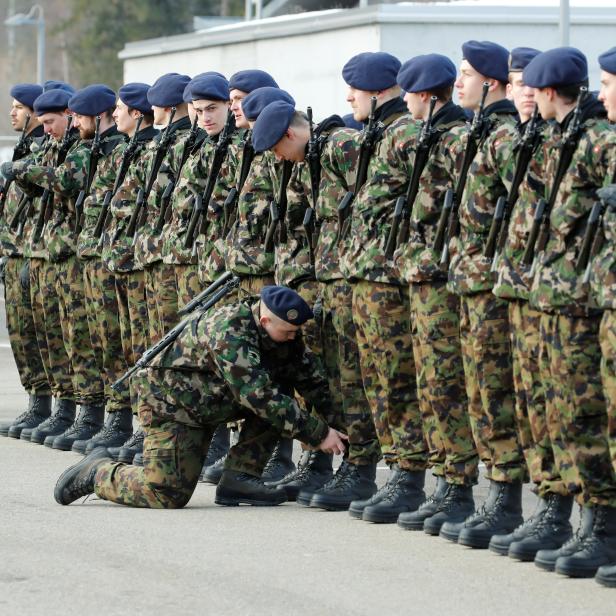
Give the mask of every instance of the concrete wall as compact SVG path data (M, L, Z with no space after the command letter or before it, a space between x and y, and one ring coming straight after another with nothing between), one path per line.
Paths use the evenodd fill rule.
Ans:
M120 55L125 61L125 80L153 82L159 75L173 70L191 75L208 70L218 70L229 76L238 69L261 68L271 73L295 98L300 109L312 105L317 119L331 113L347 113L349 109L345 99L346 87L340 76L342 67L351 56L362 51L385 50L404 60L421 53L439 52L449 56L457 65L461 59L461 44L468 39L495 40L507 47L528 46L546 49L560 45L557 6L542 7L539 0L536 6L505 7L501 6L414 5L410 4L378 5L343 11L336 10L266 19L178 36L128 44ZM590 0L585 5L571 9L571 44L583 50L589 58L591 87L599 87L599 69L595 58L616 43L616 1L612 7L593 8Z

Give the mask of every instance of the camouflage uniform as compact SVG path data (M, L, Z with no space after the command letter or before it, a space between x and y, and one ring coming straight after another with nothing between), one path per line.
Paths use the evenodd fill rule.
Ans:
M493 291L495 295L509 302L513 377L516 396L516 409L519 443L523 450L531 480L535 484L539 497L544 498L550 493L567 494L566 489L560 477L553 453L546 413L545 389L541 377L539 362L540 334L540 312L529 306L528 299L531 282L530 268L523 263L522 259L529 231L532 225L536 203L545 193L543 175L543 150L541 146L546 128L542 127L525 177L519 188L519 195L512 211L506 232L507 238L502 255L497 256L497 278ZM526 127L522 125L517 128L520 136ZM517 155L515 142L513 152Z
M325 438L328 428L323 420L302 411L295 401L282 392L291 385L324 416L329 416L331 408L326 381L311 352L306 349L301 340L282 344L275 344L258 324L258 302L251 306L251 301L240 301L206 313L197 313L179 338L138 375L139 416L146 433L143 468L116 463L105 463L98 469L95 480L95 492L101 498L136 507L175 508L185 506L193 493L214 428L220 423L244 418L239 446L231 447L225 468L244 471L259 476L261 469L251 465L259 456L260 443L273 434L295 437L315 447ZM245 459L237 452L242 448L251 455Z
M484 250L496 202L510 187L512 168L511 143L515 138L515 110L510 102L502 100L486 107L486 116L491 122L491 132L481 142L469 172L459 212L460 234L450 242L449 290L460 296L461 312L460 326L466 385L472 429L479 455L486 465L487 477L495 481L508 483L523 481L526 475L526 466L517 435L507 302L492 295L491 259L484 257Z
M407 179L390 175L387 159L389 148L397 146L388 139L390 128L380 142L368 168L367 180L354 201L351 217L350 233L345 241L340 262L341 271L352 284L352 313L357 335L363 384L371 409L382 454L388 464L398 463L401 469L411 471L425 470L428 458L427 446L423 435L421 414L417 397L416 376L411 335L409 289L403 286L399 271L385 258L385 245L390 225L390 217L396 197L404 190ZM388 124L404 114L407 108L400 98L379 107L379 118ZM412 121L407 115L400 123Z
M130 397L127 389L119 393L110 387L128 368L123 352L118 314L119 310L115 290L115 278L102 261L99 240L94 234L106 192L113 189L116 174L120 165L119 146L123 141L123 136L119 134L114 126L101 135L101 152L90 193L84 201L82 229L77 242L77 253L83 269L86 307L91 342L102 373L105 389L106 411L112 412L130 407Z
M394 257L403 277L410 285L412 335L420 406L434 474L443 474L449 484L473 485L477 482L478 468L478 455L474 445L468 410L459 332L460 322L460 304L458 296L446 290L447 271L438 265L440 257L432 249L445 191L456 183L455 153L459 148L457 136L451 131L465 123L464 111L450 102L434 115L431 126L438 131L430 141L430 155L422 174L416 198L412 206L408 244L399 247ZM387 141L396 145L388 150L388 162L391 174L400 173L402 183L411 176L414 160L413 153L418 135L416 125L401 121L400 127L392 126Z
M163 245L163 235L155 230L160 213L163 192L168 183L174 180L179 160L173 158L173 150L169 149L166 154L144 208L144 223L136 231L134 247L135 262L143 269L148 315L150 340L154 343L161 339L178 321L178 294L175 277L175 267L162 261ZM170 124L171 147L185 136L190 127L190 119L186 116ZM158 140L156 138L148 149L148 154L142 159L145 167L145 177L149 180L157 149Z
M529 298L532 306L541 311L541 339L539 359L542 379L546 386L547 417L556 461L566 490L584 504L616 507L616 482L608 445L606 404L600 375L601 353L599 338L601 311L588 305L588 289L581 284L581 275L575 268L576 256L580 246L586 218L593 205L595 189L612 177L616 160L613 156L614 133L607 121L596 118L595 101L591 98L582 108L583 130L571 163L560 186L557 199L550 215L549 239L544 253L539 256ZM545 186L551 186L559 158L554 155L571 114L563 122L552 126L544 145L545 165L544 176Z
M29 267L29 258L23 254L28 251L23 242L23 237L19 239L9 225L22 199L28 196L13 183L5 197L4 206L0 220L0 249L3 256L8 257L5 267L4 280L6 320L11 347L22 385L27 392L33 395L44 396L51 395L51 390L45 369L43 355L47 356L46 340L41 340L43 349L39 348L32 311L32 305L29 288L24 289L20 281L20 273L24 267ZM29 133L26 139L25 146L36 151L41 147L43 130L40 126Z

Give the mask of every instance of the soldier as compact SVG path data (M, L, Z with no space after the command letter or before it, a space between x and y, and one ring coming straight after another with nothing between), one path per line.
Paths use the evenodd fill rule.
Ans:
M9 223L23 199L29 198L12 183L6 182L2 188L0 195L1 224L0 229L1 265L5 296L6 321L11 347L22 385L29 395L28 409L14 420L0 425L0 435L29 440L32 429L47 418L51 411L51 391L38 345L32 313L29 283L23 289L19 276L29 259L23 256L24 250L23 244L10 227ZM44 90L37 84L22 83L12 87L10 93L13 100L10 113L12 129L22 134L13 152L13 162L30 155L32 146L39 147L42 141L43 129L33 110L34 101ZM29 278L27 270L24 277Z
M473 440L467 406L459 331L459 297L447 290L447 270L439 264L433 246L445 192L456 183L456 146L459 132L466 122L465 111L451 100L457 70L451 61L438 53L414 57L403 65L397 77L398 84L406 93L404 98L412 118L424 122L420 129L413 122L403 119L392 125L383 143L383 170L387 169L387 187L395 187L390 198L405 194L402 198L408 201L402 211L408 219L400 221L399 248L393 256L403 279L409 283L412 345L414 356L420 407L424 425L424 434L431 454L432 470L437 479L435 492L414 511L400 513L397 522L403 528L437 534L444 522L463 511L470 515L473 509L472 486L477 483L478 457ZM416 195L409 195L413 183L417 183ZM408 238L401 233L408 224Z
M139 415L146 432L144 469L111 462L102 448L95 451L60 477L54 493L59 504L69 504L81 496L94 492L101 498L135 507L180 508L187 504L195 488L204 457L215 426L222 421L245 419L241 438L254 439L268 431L299 439L328 453L343 453L345 437L316 416L301 409L294 399L283 392L289 382L317 410L327 417L332 409L326 382L312 353L303 345L299 327L313 315L309 307L293 290L272 286L262 289L261 298L245 298L209 312L197 312L178 338L139 375ZM234 469L234 451L232 447L215 494L215 503L223 505L253 504L274 506L286 500L284 493L264 485L259 477Z
M498 277L493 290L495 295L508 301L510 325L518 436L538 499L536 509L532 516L512 533L492 536L489 547L494 552L522 560L533 560L537 551L542 548L559 545L571 536L572 530L569 521L573 499L561 477L556 463L548 429L544 385L541 380L539 365L540 312L529 306L528 299L531 282L530 268L524 264L522 257L537 202L544 197L546 189L543 178L543 154L542 144L547 127L540 117L532 118L535 109L534 90L523 82L522 71L540 51L529 48L518 48L511 51L508 92L520 116L517 139L513 144L512 156L516 157L514 181L521 180L519 187L512 186L507 197L507 204L514 202L513 209L504 217L500 232L506 234L507 239L498 267Z
M102 258L106 268L114 275L114 281L123 354L127 365L132 367L148 346L148 321L143 270L136 263L134 258L133 237L127 237L125 232L134 209L137 193L146 181L144 160L149 145L158 132L153 126L154 118L151 105L148 101L147 94L151 86L137 81L123 85L119 90L114 117L119 132L131 137L131 145L121 145L113 152L119 156L118 171L122 176L116 192L111 201L109 220L105 226L102 238ZM130 463L142 449L143 432L137 429L121 448L110 448L110 454L119 460ZM136 415L136 396L133 391L125 391L119 395L130 397L132 412Z
M189 76L170 73L159 78L148 92L148 100L152 107L155 125L166 128L159 138L154 140L148 152L149 156L143 161L146 166L146 181L144 185L144 199L142 211L137 214L137 228L134 241L136 263L143 268L148 314L149 336L152 343L156 342L178 322L178 295L174 267L162 262L163 239L157 225L162 204L162 197L168 183L176 179L175 161L171 161L171 148L184 137L190 128L190 122L187 105L183 99L184 90L190 80Z
M576 48L565 47L550 50L535 57L523 71L524 82L535 89L535 99L541 116L547 120L554 120L544 144L544 183L551 189L547 201L554 205L545 213L549 222L546 246L539 246L529 300L532 307L541 311L539 358L542 382L546 384L546 409L555 457L563 482L583 507L580 527L574 536L557 549L540 549L534 561L539 567L575 577L593 577L599 566L608 563L616 553L616 479L611 461L607 438L607 412L600 375L601 352L599 342L600 310L588 304L588 290L575 266L577 254L582 240L583 224L595 201L595 190L615 177L614 134L603 115L602 105L592 96L586 98L584 89L588 83L587 60ZM535 251L531 243L527 250Z
M391 470L386 484L370 498L368 493L354 495L347 487L352 475L313 499L312 504L323 499L348 503L352 515L373 522L395 523L400 512L416 509L425 498L423 487L428 458L417 395L411 335L409 294L397 268L385 258L385 244L387 237L389 214L394 209L390 194L401 187L388 185L386 142L394 122L408 113L396 80L400 65L399 60L387 53L361 53L346 63L342 74L349 87L347 96L356 120L366 122L370 113L372 97L376 98L375 120L379 129L374 136L375 153L368 166L366 182L356 196L349 216L350 232L342 231L340 270L350 284L352 301L351 311L358 344L363 387L369 403L382 456ZM350 468L362 474L365 485L374 486L376 464Z
M459 235L450 239L449 289L460 296L460 319L461 341L471 424L478 453L485 464L490 486L488 497L481 509L463 521L448 521L441 527L440 536L473 548L487 548L492 535L509 533L522 523L521 487L527 473L524 458L517 437L509 336L508 307L506 302L492 294L491 261L484 254L490 224L498 198L507 194L511 179L510 161L511 143L515 138L517 115L515 107L506 98L509 52L501 46L491 42L468 41L462 46L463 58L456 86L462 106L478 115L474 127L479 134L468 131L465 140L465 155L476 142L477 150L468 173L459 205Z
M77 227L79 234L77 242L77 251L84 277L84 289L90 339L99 369L103 377L105 389L105 408L108 414L106 422L101 431L88 440L79 440L73 443L72 450L79 453L87 453L97 446L113 447L122 445L132 434L132 415L128 391L121 395L111 388L111 384L126 371L127 366L123 353L114 278L102 261L98 238L95 232L104 199L107 192L112 190L118 169L116 149L124 140L124 135L119 133L112 115L115 109L116 93L107 86L97 84L86 87L74 94L68 105L73 114L73 124L79 131L81 140L92 140L83 192L82 204L77 212Z

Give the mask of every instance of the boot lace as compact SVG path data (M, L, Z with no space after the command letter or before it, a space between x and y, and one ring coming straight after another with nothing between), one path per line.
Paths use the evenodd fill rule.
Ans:
M349 467L351 466L345 460L338 469L331 479L321 488L325 491L333 491L337 490L346 485L345 481L351 469Z
M133 433L131 437L121 446L124 448L131 448L139 445L143 442L144 438L144 433L142 430L138 430Z

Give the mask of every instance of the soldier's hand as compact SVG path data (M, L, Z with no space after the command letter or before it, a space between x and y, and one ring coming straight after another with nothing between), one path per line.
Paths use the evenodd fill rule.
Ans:
M616 208L616 184L611 184L601 188L596 191L598 198L602 200L610 209L615 210Z
M0 166L0 174L4 177L6 181L13 181L16 176L13 169L13 163L9 161L3 163Z
M323 441L319 444L318 448L325 453L340 454L344 454L346 449L345 445L345 441L348 441L348 436L330 427L327 435Z

